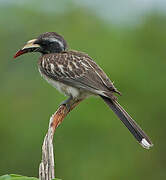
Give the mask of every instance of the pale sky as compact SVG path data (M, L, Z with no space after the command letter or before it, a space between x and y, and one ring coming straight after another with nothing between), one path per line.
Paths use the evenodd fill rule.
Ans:
M62 11L62 12L69 7L69 2L72 2L78 6L87 8L92 9L95 13L97 15L104 19L104 20L109 21L112 23L119 23L135 22L135 21L140 19L144 16L147 15L153 11L160 13L166 14L166 0L69 0L48 0L50 1L42 0L0 0L0 7L8 5L15 5L20 7L25 5L25 3L27 7L33 5L34 8L39 7L36 9L40 11L43 10L48 12L58 12ZM40 3L40 8L39 6Z

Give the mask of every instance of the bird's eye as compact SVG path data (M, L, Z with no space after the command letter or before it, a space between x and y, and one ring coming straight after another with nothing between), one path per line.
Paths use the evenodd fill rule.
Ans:
M40 43L40 44L44 46L47 45L47 42L43 41Z
M54 44L54 42L50 41L52 42L49 42L50 45Z

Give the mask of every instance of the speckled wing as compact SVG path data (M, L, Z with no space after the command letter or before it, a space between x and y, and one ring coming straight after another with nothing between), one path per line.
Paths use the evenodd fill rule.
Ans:
M39 59L39 63L40 71L43 73L48 77L56 81L59 81L70 86L83 89L92 93L112 97L113 92L120 94L120 92L115 88L113 84L107 76L103 71L87 54L78 52L76 51L66 51L68 52L49 54L44 55Z

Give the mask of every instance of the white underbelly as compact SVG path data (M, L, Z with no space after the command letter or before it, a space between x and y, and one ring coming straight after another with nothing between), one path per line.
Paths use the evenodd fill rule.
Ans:
M79 90L73 87L69 86L57 81L55 81L51 79L46 79L48 82L49 83L54 87L60 92L63 93L68 96L72 96L74 98L78 97L80 93L79 94Z
M39 71L42 77L50 84L54 87L60 92L68 96L73 96L71 97L76 98L80 96L80 92L79 89L69 86L57 81L53 80L49 78L45 75L42 73L41 72L39 68Z

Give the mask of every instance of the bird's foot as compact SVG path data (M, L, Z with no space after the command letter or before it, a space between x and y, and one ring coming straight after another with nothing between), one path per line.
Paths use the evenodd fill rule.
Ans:
M60 105L61 107L62 105L66 106L67 111L70 111L73 99L73 97L71 95L67 100L63 101Z

